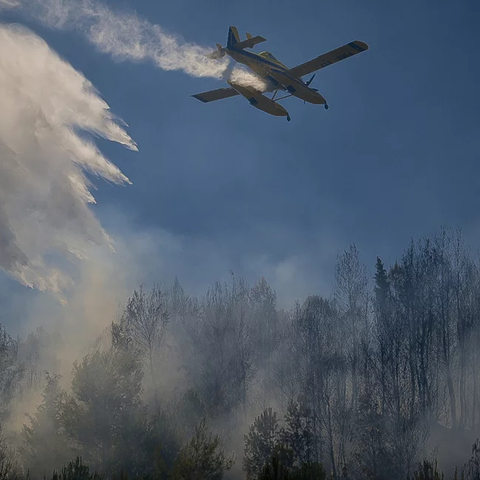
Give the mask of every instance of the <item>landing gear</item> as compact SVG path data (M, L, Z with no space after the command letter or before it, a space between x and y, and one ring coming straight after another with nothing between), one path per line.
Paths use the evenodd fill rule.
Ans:
M291 121L291 117L289 116L287 116L287 121L290 122Z
M324 107L327 111L329 109L329 105L327 104L325 104Z

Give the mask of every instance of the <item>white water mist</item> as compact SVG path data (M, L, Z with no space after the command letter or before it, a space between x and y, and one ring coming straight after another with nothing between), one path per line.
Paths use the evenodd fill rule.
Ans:
M0 119L0 266L23 284L40 290L60 293L73 282L63 263L51 261L55 256L72 261L83 258L91 244L111 246L112 242L89 207L95 200L91 192L91 185L84 172L88 172L117 184L130 183L128 178L113 164L102 155L93 142L79 136L78 132L87 131L123 145L132 150L138 150L136 145L110 111L88 80L49 48L43 40L24 27L0 25L0 104L2 112Z
M165 71L180 70L193 77L207 77L223 79L231 61L226 57L217 60L209 59L207 54L212 52L212 48L200 46L183 40L165 31L161 26L153 24L134 13L123 11L114 11L101 3L88 0L0 0L0 5L15 6L34 20L56 29L70 29L80 31L100 52L111 55L114 59L138 62L143 61L150 61L157 67ZM265 91L265 84L259 77L249 72L235 68L234 72L238 83L256 88L261 91Z

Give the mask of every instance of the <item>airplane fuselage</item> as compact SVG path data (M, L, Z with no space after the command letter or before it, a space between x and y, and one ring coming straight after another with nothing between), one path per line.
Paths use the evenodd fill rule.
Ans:
M272 68L285 70L288 70L281 65L265 58L256 53L248 51L235 49L236 48L225 48L225 50L229 56L233 58L237 62L243 64L249 68L266 81L270 90L278 89L287 90L270 75Z
M242 40L236 27L230 25L227 40L226 48L217 42L217 50L207 55L208 59L215 60L227 55L240 64L244 65L256 75L265 85L258 85L239 75L233 74L227 81L230 86L229 88L221 88L197 94L192 96L205 103L240 95L246 98L251 105L272 115L286 117L289 122L291 120L288 111L278 102L292 95L312 104L323 104L327 110L328 105L325 99L316 88L310 88L316 71L355 55L368 49L368 45L364 42L356 40L328 52L292 68L287 67L267 51L256 53L250 50L256 45L267 40L259 35L253 37L250 33L246 34L246 39ZM301 79L314 73L308 81ZM286 93L277 97L279 91ZM272 91L271 97L265 94Z
M267 91L281 90L287 91L294 96L302 99L307 102L315 104L326 104L324 97L314 90L308 87L306 83L300 78L294 78L288 75L289 69L275 59L270 59L253 52L230 47L224 49L226 53L239 63L244 64L262 78L267 83Z

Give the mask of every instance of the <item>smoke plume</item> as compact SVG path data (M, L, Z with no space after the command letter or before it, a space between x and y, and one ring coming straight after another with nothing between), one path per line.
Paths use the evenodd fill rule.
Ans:
M99 96L89 81L53 52L43 40L24 27L0 25L0 103L2 111L0 118L0 266L24 285L44 291L60 293L72 283L68 260L83 259L90 244L111 246L112 242L87 204L95 203L86 172L120 185L131 182L118 168L105 158L83 132L89 132L121 144L132 150L137 150L136 145L109 110L108 106ZM2 7L8 4L2 0Z

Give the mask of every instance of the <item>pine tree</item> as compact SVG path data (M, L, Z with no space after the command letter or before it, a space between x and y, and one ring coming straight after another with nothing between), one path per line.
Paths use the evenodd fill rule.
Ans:
M260 416L258 416L250 427L247 435L245 435L245 446L243 463L243 467L248 479L256 478L270 459L273 453L278 440L279 432L278 418L276 413L270 407L262 412Z
M67 432L78 444L85 459L92 467L108 472L118 469L133 470L133 463L142 462L143 456L142 447L145 417L140 397L142 390L142 367L139 358L120 349L112 348L105 352L98 351L85 357L80 364L75 363L72 384L73 395L68 397L63 409L63 416Z
M218 435L213 435L206 424L206 420L204 418L197 427L192 438L182 449L173 466L172 480L220 480L224 477L224 472L230 470L235 462L234 457L228 458L220 447L220 439Z
M288 405L285 417L285 425L280 432L280 442L292 450L294 463L299 465L313 461L313 430L311 410L304 404L290 401Z
M470 459L467 463L462 469L462 480L480 480L480 440L477 439L472 447L472 455Z
M417 470L413 473L413 477L408 480L444 480L444 474L440 471L438 471L436 462L430 462L425 460L419 464Z
M72 459L75 455L69 445L69 440L63 428L62 415L62 408L65 403L67 395L59 386L60 375L51 375L47 372L42 404L38 406L34 416L29 416L30 426L24 425L22 433L23 441L21 451L26 467L35 467L35 471L39 474L49 474L55 469L60 468Z
M389 284L390 286L387 272L381 259L377 256L375 280L375 292L377 303L380 307L384 304L388 296Z

